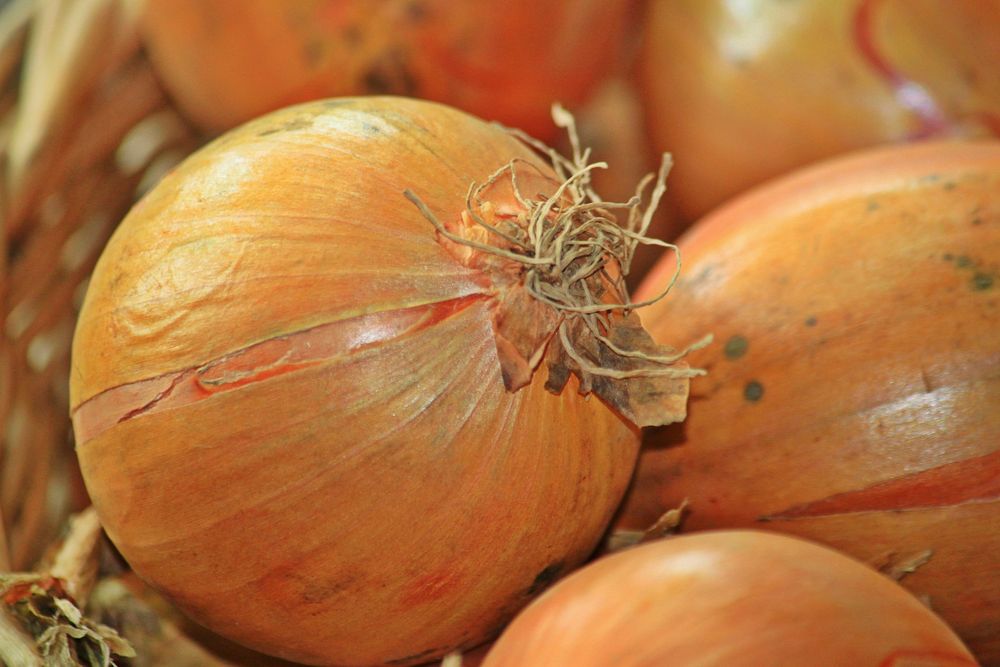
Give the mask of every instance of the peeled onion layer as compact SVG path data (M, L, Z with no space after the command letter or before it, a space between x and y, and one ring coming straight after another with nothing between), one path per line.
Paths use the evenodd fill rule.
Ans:
M473 295L424 306L376 313L327 324L265 341L228 354L198 367L116 387L103 392L81 406L74 415L75 434L80 442L86 442L113 425L150 412L179 407L223 391L230 391L252 383L317 365L336 357L351 355L363 348L381 344L400 336L434 325L484 297Z
M638 453L638 429L602 400L586 395L576 373L558 393L546 389L547 372L540 367L517 392L506 388L498 332L523 333L509 311L517 275L489 274L478 260L443 244L424 212L402 194L410 189L437 219L453 226L464 210L470 183L481 183L513 159L524 165L522 187L550 195L558 185L550 166L507 132L440 105L398 98L323 101L287 109L242 126L196 153L137 204L114 235L93 274L74 340L71 400L78 455L88 490L109 536L136 572L204 626L258 650L309 664L417 664L493 637L532 596L590 555L624 493ZM508 187L487 190L497 214L519 208ZM669 405L684 407L687 377L673 380Z

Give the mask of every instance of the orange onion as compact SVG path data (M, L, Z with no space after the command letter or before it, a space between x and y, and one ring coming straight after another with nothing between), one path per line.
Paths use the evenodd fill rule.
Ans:
M829 0L821 2L775 2L771 0L663 0L649 2L644 20L646 38L639 65L650 133L657 149L672 151L678 164L671 179L671 192L684 217L693 221L723 201L760 182L822 158L880 143L948 136L1000 136L1000 38L1000 4L995 0Z
M528 606L510 625L488 653L483 667L635 667L657 665L870 665L875 666L932 665L940 667L977 664L946 624L896 583L840 553L803 540L757 531L718 531L659 540L603 558L570 575Z
M689 501L688 529L755 527L792 533L822 541L903 578L902 583L928 600L985 664L1000 663L1000 317L1000 143L963 144L943 142L876 148L802 171L747 194L696 224L679 242L685 269L668 303L653 305L642 317L650 332L684 338L712 331L718 343L696 353L690 362L708 370L708 378L694 384L689 417L683 426L651 433L640 459L635 485L619 525L639 529L687 497ZM652 293L670 278L670 260L663 261L638 290L636 298Z
M613 68L631 18L632 0L509 0L505 2L455 2L443 0L146 0L142 24L145 42L154 65L182 109L203 128L218 132L285 105L328 96L372 94L396 94L441 101L488 119L515 126L541 138L551 137L556 130L548 115L554 100L571 106L582 102L596 83Z
M504 130L442 105L403 98L374 97L322 101L282 110L242 126L194 154L135 206L113 236L94 271L74 337L71 400L78 455L89 492L110 538L139 575L207 628L266 653L313 664L414 664L487 640L541 588L588 556L605 529L634 468L640 426L682 418L690 371L643 333L637 318L611 303L624 300L621 274L634 236L623 236L603 204L589 201L586 169ZM662 173L652 199L663 191Z

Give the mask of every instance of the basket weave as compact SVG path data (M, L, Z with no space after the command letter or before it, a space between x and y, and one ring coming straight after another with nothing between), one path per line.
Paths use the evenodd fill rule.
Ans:
M71 343L77 311L91 271L109 235L138 195L199 144L197 135L173 109L139 47L132 3L121 0L13 0L0 7L0 256L0 301L3 313L0 358L0 570L30 570L71 513L82 509L87 502L76 464L68 411L68 379Z

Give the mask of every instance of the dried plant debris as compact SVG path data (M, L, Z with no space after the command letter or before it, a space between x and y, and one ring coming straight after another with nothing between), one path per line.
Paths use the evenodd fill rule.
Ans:
M0 575L0 593L3 597L4 613L13 617L27 634L33 637L45 667L108 667L116 664L115 657L127 658L136 656L133 648L114 629L86 618L66 591L60 579L33 575Z
M934 552L930 549L899 554L895 553L887 554L882 561L877 566L882 573L897 581L901 580L908 575L911 574L931 560Z
M246 659L249 654L257 659L258 655L239 646L232 659L214 654L218 651L225 656L226 651L217 645L211 650L186 633L182 627L187 621L177 610L141 582L130 572L119 576L105 577L97 583L88 601L87 612L89 616L115 628L129 640L138 655L128 660L129 667L219 667L265 665L272 667L289 664L274 658L259 656L259 660ZM218 639L205 630L206 636Z
M413 191L404 192L436 229L441 243L461 262L491 278L496 297L493 326L504 383L511 392L527 385L543 359L549 370L547 389L561 393L571 374L577 376L581 394L593 392L637 426L664 425L685 418L689 379L704 372L689 368L682 358L690 351L710 343L709 336L680 351L655 343L642 327L634 310L659 300L671 289L681 268L679 257L674 275L658 297L639 303L631 302L625 283L635 250L641 244L657 245L676 253L677 246L645 236L664 191L671 160L665 155L658 175L650 174L640 182L635 195L627 203L604 202L590 185L592 170L607 167L605 162L589 163L590 151L581 148L572 116L558 105L553 110L554 121L568 132L573 150L572 160L517 130L508 131L549 160L558 182L527 160L514 159L480 184L470 185L465 209L457 220L441 222ZM624 210L626 223L620 224L613 211Z
M662 515L650 526L644 530L637 530L619 529L612 532L606 540L602 551L608 553L619 551L636 545L676 534L680 529L684 517L689 507L689 500L685 498L678 507L668 510Z

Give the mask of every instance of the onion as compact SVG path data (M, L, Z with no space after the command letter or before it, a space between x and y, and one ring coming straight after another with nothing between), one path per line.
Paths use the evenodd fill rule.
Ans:
M483 667L634 667L654 665L918 665L953 666L977 664L952 631L920 602L895 583L840 553L805 541L758 531L722 531L662 539L598 560L560 582L521 613L491 648Z
M71 401L78 454L87 488L111 539L138 574L206 627L263 652L314 664L413 664L488 639L543 586L587 557L605 529L634 468L640 426L682 418L689 372L670 350L656 346L613 301L626 299L620 282L635 238L612 224L608 204L591 204L579 150L572 161L536 152L531 141L438 104L388 96L325 101L289 108L240 127L190 157L131 210L106 248L93 274L74 339ZM649 218L631 203L638 230ZM649 205L663 193L662 173Z
M688 497L687 529L755 527L798 534L827 543L904 579L903 584L928 600L985 664L1000 662L1000 298L1000 142L909 145L879 149L829 162L757 189L701 221L680 242L685 271L669 301L651 307L642 318L652 333L681 339L713 331L718 343L693 355L690 362L708 369L708 379L694 384L690 416L682 428L651 433L619 525L638 529ZM671 261L664 260L637 291L636 299L654 292L672 275Z
M677 162L670 189L684 217L693 221L726 199L758 183L814 161L873 144L943 136L1000 136L1000 87L995 73L1000 59L1000 2L976 0L839 0L820 2L775 2L771 0L674 0L647 3L645 45L639 63L650 134L656 149L672 151Z
M330 96L370 94L397 94L440 101L545 138L555 133L548 112L553 99L572 106L582 102L596 83L611 70L621 49L632 7L632 0L508 0L504 2L455 2L445 0L146 0L143 21L144 40L154 64L181 108L202 127L212 131L224 130L258 115L292 103Z

